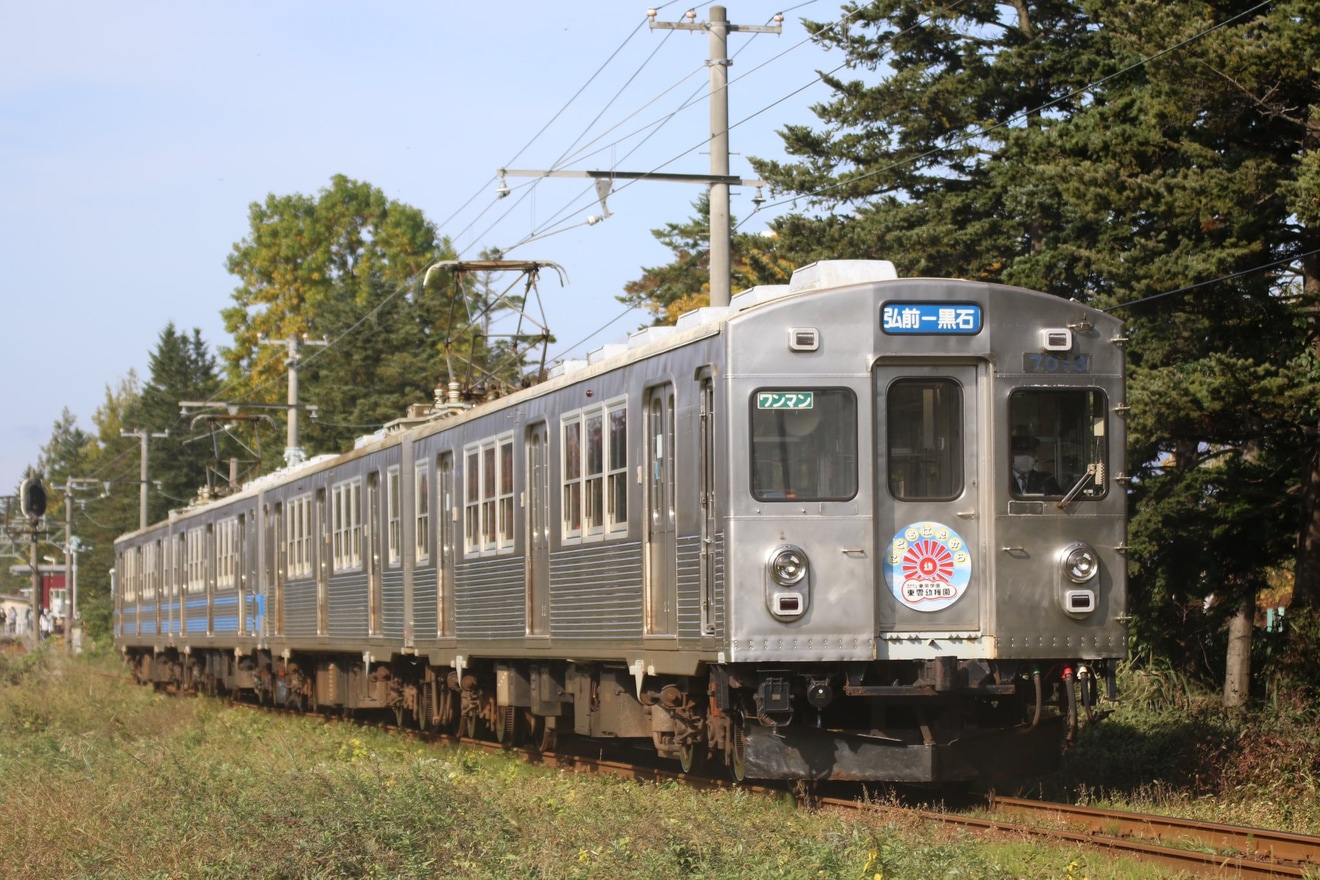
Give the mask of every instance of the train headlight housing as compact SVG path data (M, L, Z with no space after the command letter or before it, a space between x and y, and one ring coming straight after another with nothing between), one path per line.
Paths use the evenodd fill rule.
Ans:
M1064 547L1058 555L1061 572L1058 597L1063 609L1068 615L1078 618L1094 613L1098 606L1099 578L1100 566L1099 557L1092 546L1078 542Z
M784 545L777 548L771 553L769 561L769 569L772 580L780 586L790 587L799 584L806 576L809 564L805 552L793 545Z
M1065 548L1061 556L1061 561L1065 577L1074 584L1083 584L1094 579L1099 571L1099 562L1098 557L1094 549L1089 545L1078 543Z
M799 547L789 544L783 544L774 548L767 556L766 569L767 573L766 594L767 606L774 617L782 621L791 621L800 618L806 613L810 595L810 563L806 553Z

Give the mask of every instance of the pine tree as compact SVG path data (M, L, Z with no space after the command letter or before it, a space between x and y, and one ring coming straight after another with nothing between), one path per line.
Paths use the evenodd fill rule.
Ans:
M195 427L181 413L180 402L210 400L218 389L216 361L196 327L190 335L179 333L171 321L160 333L157 345L149 357L150 377L142 389L140 399L131 416L139 423L132 426L154 433L169 432L170 437L153 440L150 449L150 478L160 485L157 491L154 486L149 499L149 517L152 522L160 521L170 507L183 507L195 498L199 489L208 483L207 469L214 461L214 447L204 426Z

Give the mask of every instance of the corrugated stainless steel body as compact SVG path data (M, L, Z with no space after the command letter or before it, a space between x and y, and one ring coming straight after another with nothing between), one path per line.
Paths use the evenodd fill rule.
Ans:
M907 697L921 689L927 670L994 661L993 679L1011 692L1020 661L1094 661L1125 656L1126 628L1123 347L1119 320L1056 297L991 284L894 277L882 264L810 266L789 286L746 291L726 309L706 309L509 397L367 438L354 450L261 478L232 497L183 511L117 541L116 643L137 658L218 650L236 658L333 658L322 698L374 665L412 657L440 671L529 662L539 684L597 663L625 670L638 689L727 670L718 687L745 688L772 729L803 709L798 680L827 680L859 699L883 701L877 663L908 663ZM1076 455L1063 486L1037 496L1017 492L1008 462L1018 442L1025 439ZM806 571L800 583L780 584L770 561L784 551ZM1064 425L1058 395L1073 390L1093 407ZM1065 556L1078 546L1094 550L1081 558L1080 583L1066 577ZM799 427L769 436L753 426L801 417ZM790 447L809 441L828 451L796 459ZM752 763L759 767L816 765L798 758ZM569 472L578 466L600 475L599 488ZM572 699L538 692L532 706ZM593 444L581 459L570 444ZM792 691L792 711L776 701ZM579 729L601 726L579 715Z

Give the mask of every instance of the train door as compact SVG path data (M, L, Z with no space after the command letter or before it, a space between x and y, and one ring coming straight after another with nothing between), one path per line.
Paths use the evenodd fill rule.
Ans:
M445 452L439 455L437 462L437 490L438 494L437 515L438 530L436 567L438 608L437 613L439 635L452 635L454 627L452 595L456 545L456 516L453 453Z
M650 388L645 398L646 480L646 534L645 559L646 635L676 633L676 558L675 449L676 423L674 386L668 383Z
M316 551L314 563L316 575L317 615L317 635L326 635L328 618L327 605L327 591L332 555L331 539L332 535L327 504L327 494L324 487L316 490L315 519Z
M718 528L715 479L715 440L713 379L708 368L703 370L700 385L700 425L699 452L701 524L700 563L701 629L702 635L714 635L716 631L715 605L716 569L717 560L714 545Z
M286 570L285 564L287 543L285 531L283 502L273 504L268 531L268 573L267 582L270 586L273 622L272 620L273 635L283 635L283 605Z
M165 564L165 549L167 545L165 541L156 541L155 546L155 564L154 568L156 601L155 606L155 628L154 633L158 635L165 631L161 627L165 625L164 608L169 600L164 586ZM71 614L68 623L71 632L73 623Z
M378 635L382 634L381 539L381 502L380 475L379 471L373 471L368 474L367 487L367 518L365 540L365 563L367 567L368 591L369 635Z
M160 611L160 620L158 632L162 634L167 634L171 632L171 620L173 616L174 592L173 549L174 535L167 535L162 543L161 550L162 582L159 605Z
M234 540L237 544L234 548L234 585L236 593L236 617L235 626L237 635L241 637L251 631L251 617L249 613L249 601L248 586L250 582L248 575L249 560L248 555L250 542L247 537L247 532L249 517L244 514L240 514L234 527Z
M527 533L526 575L528 635L549 635L549 536L550 506L548 430L545 423L541 422L528 427L525 445L526 454L527 506L525 518Z
M215 523L208 523L201 535L204 542L203 558L201 562L204 584L206 617L205 618L205 631L207 635L214 635L216 578L216 565L217 561L215 527Z
M172 580L171 590L169 633L180 633L183 629L183 614L185 585L184 572L185 549L184 544L185 539L183 532L172 534L170 545Z
M980 420L983 409L979 382L986 375L984 366L971 363L940 365L881 362L874 369L876 477L875 518L878 553L877 600L878 632L977 632L981 624L982 585L986 577L986 561L981 546L981 484L978 437L984 436Z

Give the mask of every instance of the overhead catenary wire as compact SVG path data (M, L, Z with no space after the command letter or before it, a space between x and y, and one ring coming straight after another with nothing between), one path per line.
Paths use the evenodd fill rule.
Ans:
M709 89L703 85L695 89L678 107L659 119L646 124L592 152L580 151L571 158L578 161L600 153L630 139L644 131L650 131L623 158L630 156L638 150L664 126L685 110L701 104L703 99L710 100ZM581 198L592 198L592 188L587 188L579 193L574 202L570 202L549 220L522 239L507 246L505 252L548 237L561 231L557 229L547 231L552 221L566 213L582 209ZM683 158L699 150L710 143L711 136L707 135L675 156L650 168L648 173L658 173ZM725 88L736 83L800 47L810 43L810 39L804 39L768 61L757 65L746 73L734 78ZM750 38L736 49L729 58L731 62L750 47L761 34L753 33ZM621 193L634 184L647 179L646 174L620 184L611 194ZM818 77L805 86L795 90L792 94L797 94L820 81ZM703 65L692 72L689 77L707 68ZM619 161L611 162L611 167L618 167ZM771 106L778 104L787 97L775 101ZM580 222L566 228L576 228ZM730 131L737 126L729 126ZM808 4L817 0L808 0ZM602 134L592 144L599 140ZM619 123L610 130L618 127Z
M550 127L584 92L588 85L600 76L607 66L611 63L642 28L645 24L645 18L633 30L625 40L613 51L609 57L575 93L525 145L515 153L512 159L506 164L510 164L520 156L547 131ZM316 358L328 355L329 351L353 333L367 321L375 316L383 306L415 284L418 276L414 276L401 284L352 325L340 333L333 340L328 340L328 344L305 356L303 360L304 365L314 362ZM648 138L654 135L656 131L682 111L698 104L700 98L703 94L702 90L698 89L676 109L663 117L643 127L639 132L651 128L651 133ZM584 222L580 222L547 232L541 231L539 235L532 236L501 249L502 252L507 252L515 247L565 231L582 226ZM743 74L735 78L733 82L738 82L770 63L781 59L790 52L810 43L810 39L805 39L775 56L771 61L760 64ZM657 171L672 164L687 155L701 148L701 146L709 142L709 136L696 142L690 147L662 164L652 169ZM460 238L468 232L479 219L498 203L498 199L492 199L491 203L487 205L477 217L461 230L456 237ZM246 396L258 396L278 381L275 377L247 390ZM442 224L441 229L450 222L468 206L472 204L480 195L480 189ZM621 318L635 309L629 308L601 328L585 338L590 339ZM577 158L584 153L580 150L575 154L571 152L574 147L571 147L562 152L560 159L557 164L571 158ZM753 115L757 115L787 99L791 95L776 100ZM809 83L790 94L796 94L820 81L818 77ZM232 382L222 388L220 395L238 386L236 382ZM675 86L683 81L702 69L700 67L682 78ZM654 50L641 67L649 64L656 54ZM585 136L585 132L572 142L575 147ZM622 93L622 87L610 101L611 106L617 99L618 95ZM817 0L809 0L809 2L797 5L794 9L809 5ZM592 120L592 126L599 120L603 111ZM534 189L535 181L527 186L528 192ZM624 85L631 83L636 76L635 72ZM734 57L745 49L746 44L734 53ZM668 93L674 86L669 86L661 95ZM475 245L470 245L467 249L458 251L460 255ZM492 230L496 224L492 224L485 234ZM641 111L636 111L627 118L631 118ZM657 95L647 106L659 99ZM631 182L620 187L621 190L626 188ZM660 5L660 9L672 3ZM626 137L632 137L637 133L635 132ZM516 204L509 209L515 208ZM742 124L742 120L737 124ZM507 212L503 216L507 216Z
M526 152L563 114L571 105L579 99L589 85L599 77L609 64L617 58L619 54L645 25L644 21L636 26L625 40L614 50L606 61L593 74L583 86L579 88L564 106L552 116L522 148L517 151L507 164L510 164ZM1194 36L1187 39L1176 45L1141 60L1117 72L1079 89L1069 94L1075 95L1088 89L1094 88L1113 78L1175 50L1180 47L1218 28L1223 26L1268 4L1263 3L1225 21L1213 26ZM354 324L342 332L326 347L310 354L305 359L305 363L313 361L316 357L325 355L330 347L346 338L355 331L391 299L407 289L407 284L415 281L415 277L399 287ZM580 149L573 151L585 136L585 132L575 139L570 147L563 151L556 163L557 165L567 160L579 160L583 157L593 155L611 146L598 147L594 153L588 151L605 135L601 135ZM770 109L804 90L813 86L821 81L818 75L808 83L783 96L778 97L751 114L730 125L732 129L744 124L751 119L763 114ZM532 235L511 244L501 250L506 252L536 240L540 240L555 234L585 225L580 221L557 229L548 229L549 220ZM751 75L761 69L780 60L794 50L811 42L810 38L807 38L748 71L738 76L732 81L731 85ZM777 207L802 198L811 198L824 194L832 188L843 185L843 181L810 193L796 195L792 198L773 202L765 207ZM659 170L670 165L709 142L710 138L706 137L697 142L691 147L677 154L672 158L656 166L653 170ZM649 124L637 131L644 131L649 127L656 129L671 119L678 113L698 103L694 100L687 100L679 108L661 119ZM961 142L971 138L981 136L1005 125L1012 124L1017 115L1006 122L984 128L966 135ZM446 225L480 197L480 190L471 197L441 225ZM848 182L882 173L885 169L879 169L850 177ZM276 381L272 379L255 388L250 389L250 393L258 394ZM1065 99L1070 96L1066 95L1044 104L1032 111L1024 112L1035 112ZM457 234L461 237L471 230L478 220L473 220ZM634 310L630 308L609 322L607 327L621 319L625 315ZM922 156L908 158L906 162L916 161L940 150L932 150ZM499 202L493 200L478 216L478 219ZM604 113L603 109L592 121L591 125L595 125ZM620 192L636 181L629 181L624 183L619 188ZM622 88L610 101L609 106L613 105L622 91ZM535 181L527 185L528 194L535 188ZM836 72L846 66L846 64L837 66L832 72ZM656 55L654 51L648 56L647 63ZM836 24L840 23L852 16L843 16ZM791 8L796 9L811 3L805 3ZM585 338L588 339L602 331L598 331ZM626 118L633 118L639 110L635 112ZM493 224L483 235L494 229ZM632 82L636 74L624 84ZM633 137L638 132L634 132L626 137ZM959 5L955 3L946 9ZM618 123L610 131L618 128ZM569 208L560 210L561 214ZM960 142L955 142L952 146L956 146ZM693 75L689 73L685 79ZM739 227L747 221L743 220ZM618 143L627 138L621 138ZM892 165L887 168L895 167Z
M504 167L510 165L520 157L565 113L640 31L646 22L644 17L633 30L562 107L552 115L550 119L505 163ZM441 225L445 226L467 206L479 196L482 190L478 190L465 204ZM459 232L457 238L465 234L493 205L493 202L476 218ZM661 6L670 5L677 0L672 0ZM488 187L488 183L483 185L483 189Z

